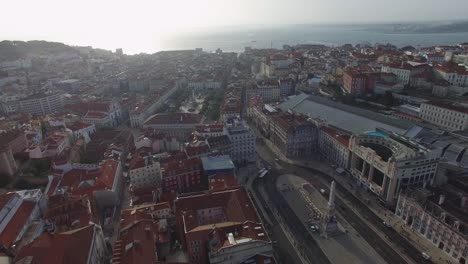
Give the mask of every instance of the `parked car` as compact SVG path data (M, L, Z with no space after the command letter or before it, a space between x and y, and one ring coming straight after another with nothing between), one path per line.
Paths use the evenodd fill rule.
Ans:
M385 226L389 228L391 228L391 224L387 223L389 222L384 221L383 224Z

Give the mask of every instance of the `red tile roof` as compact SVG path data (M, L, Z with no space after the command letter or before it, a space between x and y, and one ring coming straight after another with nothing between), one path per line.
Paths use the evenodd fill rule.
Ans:
M195 170L201 170L201 166L202 166L201 160L197 157L195 158L190 158L178 161L168 162L170 163L165 163L161 165L161 168L162 178L174 175L177 175L189 172Z
M410 119L416 121L422 121L422 119L417 116L402 112L399 112L397 111L392 113L392 116L394 116L402 118Z
M8 223L5 228L0 234L0 242L7 248L11 247L21 230L26 224L27 220L30 218L33 211L37 203L30 201L24 200Z
M209 182L209 189L212 190L222 190L239 186L239 184L237 180L233 174L218 174L210 177Z
M48 197L49 196L53 195L58 186L60 182L61 177L59 176L55 176L57 177L53 177L52 182L51 181L50 186L47 192ZM56 173L61 175L63 172L63 170L59 170L61 172L56 172ZM54 169L54 173L55 175L55 171ZM55 169L57 170L59 169Z
M129 169L131 170L140 168L145 167L148 163L148 165L152 164L152 162L153 160L150 152L146 150L148 148L140 148L139 150L134 153L133 154L132 158L129 164ZM147 159L148 161L148 162L146 161Z
M219 251L226 248L232 247L238 244L231 244L228 238L228 234L235 234L234 239L238 240L248 238L253 240L270 242L270 240L262 224L250 221L245 222L231 225L216 227L211 231L210 236L213 240L218 241L218 244L210 244L210 251L215 254Z
M151 219L140 220L122 228L119 238L115 241L113 254L112 263L127 264L145 263L152 264L156 263L158 259L156 245L159 239L159 225Z
M73 131L77 131L92 126L92 124L85 123L81 122L74 122L76 123L68 124L67 127L68 128Z
M10 130L5 132L0 133L0 146L6 145L11 143L13 141L20 137L25 137L25 133L19 130Z
M59 230L68 230L83 227L89 225L91 218L91 212L88 206L89 201L87 197L82 197L78 198L61 195L55 195L55 197L50 197L54 199L49 199L49 207L44 214L43 218L55 224L56 228Z
M438 64L434 67L437 69L443 72L448 73L456 73L459 75L468 75L468 71L466 70L464 66L460 66L456 64L452 63L446 63L444 64Z
M162 202L160 203L148 203L141 205L135 206L132 208L124 209L121 214L121 227L124 227L131 223L141 220L146 219L154 219L153 214L157 217L158 212L162 210L171 210L169 202Z
M64 174L57 188L68 187L70 192L74 195L80 195L89 194L94 191L103 190L112 190L116 175L119 161L110 159L106 159L100 168L96 169L73 169L68 172ZM89 181L89 184L83 184L87 181ZM49 194L51 191L49 189Z
M299 126L304 125L307 123L307 119L305 116L301 115L297 115L289 113L285 113L279 115L273 116L272 120L278 125L282 128L287 131L294 128Z
M344 134L335 129L331 127L321 127L320 129L324 132L329 135L344 146L348 147L349 145L350 136L346 134Z
M275 54L274 54L270 56L270 59L274 61L275 60L287 60L288 58L287 56L279 53Z
M224 125L222 124L206 124L204 125L199 125L195 126L195 130L200 133L204 133L223 132Z
M44 233L31 243L21 248L15 258L15 262L19 261L27 257L32 257L32 263L76 264L80 264L87 263L93 238L94 229L94 225L87 225L89 226L62 233L56 234Z
M181 151L173 151L175 152L171 152L169 156L165 157L162 157L160 160L161 166L164 164L184 160L188 158L186 153Z
M344 72L344 74L349 76L353 78L366 78L366 74L359 71L353 69L349 69Z
M185 150L188 157L191 157L203 154L209 153L210 151L210 149L208 145L204 144L205 145L195 146L189 146L191 145L185 146Z
M430 53L426 55L428 56L426 57L431 58L435 58L437 57L442 58L440 57L444 58L444 54L438 53Z
M103 102L95 101L93 102L82 102L70 104L66 105L66 108L79 113L84 114L89 111L102 112L106 112L110 111L110 102Z
M101 119L107 117L107 114L102 112L88 111L84 117L85 118L99 118Z
M214 223L227 222L238 222L242 223L248 221L258 222L259 220L254 207L245 189L241 187L221 191L217 191L183 197L178 197L175 202L176 214L184 219L186 233L189 232L196 227ZM224 214L224 219L214 219L210 222L205 222L197 220L197 210L212 208L222 206Z

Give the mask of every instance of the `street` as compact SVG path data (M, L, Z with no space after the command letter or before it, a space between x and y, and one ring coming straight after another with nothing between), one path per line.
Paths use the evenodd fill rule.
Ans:
M423 258L419 250L393 229L383 226L381 218L373 213L369 208L346 189L338 183L336 200L337 210L368 243L389 263L431 263ZM320 171L303 166L292 165L281 161L280 166L276 165L280 162L274 161L277 156L269 149L265 145L258 146L259 159L267 165L272 165L272 169L264 180L259 179L254 181L254 191L259 192L260 186L264 189L279 212L283 217L297 239L303 242L305 250L313 259L320 259L321 255L325 257L308 233L304 226L297 217L278 192L275 185L276 178L280 175L285 174L295 174L307 180L317 188L328 190L328 184L334 179ZM281 167L278 171L277 167Z

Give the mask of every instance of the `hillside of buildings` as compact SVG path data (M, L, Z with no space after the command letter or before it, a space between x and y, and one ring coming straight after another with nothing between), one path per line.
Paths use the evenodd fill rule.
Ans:
M62 43L55 42L41 41L9 41L5 40L0 42L0 61L5 61L21 59L28 57L28 55L33 55L37 56L42 55L51 55L56 53L67 52L71 52L75 51L75 49Z

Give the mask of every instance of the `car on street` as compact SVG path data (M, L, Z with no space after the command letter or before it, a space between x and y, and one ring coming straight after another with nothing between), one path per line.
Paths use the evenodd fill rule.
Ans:
M320 189L320 193L324 195L326 194L326 190L324 189Z
M317 225L313 224L312 224L309 226L312 232L315 232L319 231L319 227Z
M268 173L268 170L264 170L258 177L261 179L262 178Z
M423 252L421 253L423 258L426 260L430 260L431 258L432 257L425 252Z
M383 221L383 225L389 228L391 228L391 224L385 221Z

